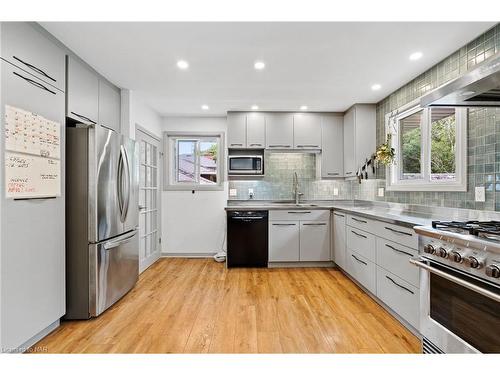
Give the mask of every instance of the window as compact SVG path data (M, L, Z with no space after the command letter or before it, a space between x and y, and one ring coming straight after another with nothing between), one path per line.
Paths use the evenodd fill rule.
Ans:
M223 143L224 133L209 133L165 132L164 137L168 159L165 183L165 190L222 190L224 151Z
M387 190L400 191L466 191L466 166L467 154L466 136L467 122L467 110L463 108L449 108L443 107L421 108L417 103L399 111L396 115L386 114L386 128L392 135L392 145L397 153L395 163L388 168Z

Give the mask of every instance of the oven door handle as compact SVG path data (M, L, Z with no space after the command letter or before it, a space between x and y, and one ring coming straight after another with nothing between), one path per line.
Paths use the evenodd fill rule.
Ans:
M500 303L500 295L487 290L467 281L465 281L455 276L449 274L443 271L437 269L431 266L426 263L420 258L410 258L409 262L418 267L428 271L446 279L466 288L478 293L495 301Z

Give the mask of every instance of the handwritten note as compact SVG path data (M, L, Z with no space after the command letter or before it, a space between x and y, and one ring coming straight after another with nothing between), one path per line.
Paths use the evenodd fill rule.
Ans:
M56 122L25 110L6 105L5 110L5 172L6 198L29 198L61 196L60 141L60 124Z

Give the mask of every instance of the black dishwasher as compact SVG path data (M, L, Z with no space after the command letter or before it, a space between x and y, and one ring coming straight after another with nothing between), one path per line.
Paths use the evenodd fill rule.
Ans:
M267 267L268 263L268 211L229 211L227 214L227 267Z

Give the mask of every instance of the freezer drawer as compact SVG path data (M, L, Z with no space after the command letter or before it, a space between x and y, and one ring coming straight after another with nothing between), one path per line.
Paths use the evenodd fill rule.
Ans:
M91 244L89 248L90 261L89 264L90 282L89 288L90 316L98 316L122 297L134 286L138 278L139 270L139 247L138 234L137 230L133 230L122 235L98 244Z

